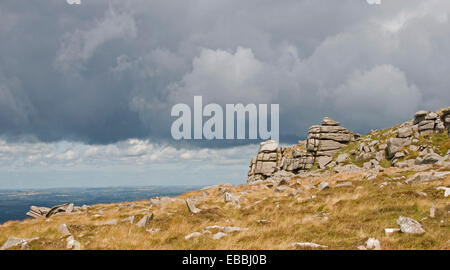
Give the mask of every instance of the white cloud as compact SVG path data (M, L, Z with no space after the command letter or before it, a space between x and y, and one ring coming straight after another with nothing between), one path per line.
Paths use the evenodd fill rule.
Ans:
M72 33L66 34L64 38L57 56L56 63L65 70L69 70L82 67L100 46L109 41L116 39L120 39L135 38L137 35L137 30L134 17L128 13L124 12L117 12L111 5L102 19L96 21L87 29L82 30L78 29Z
M56 167L81 165L86 166L115 165L141 165L158 164L162 165L167 164L182 164L187 161L220 165L227 164L238 164L247 163L257 150L257 146L253 145L233 147L226 149L197 149L177 148L167 145L152 144L149 140L130 139L113 144L103 145L88 145L80 143L70 142L63 142L47 143L37 142L33 143L27 142L18 142L10 143L4 140L0 139L0 167L9 166L13 164L18 167L27 166L39 166L44 163L48 166Z
M370 71L355 71L344 84L338 87L334 92L333 96L338 114L343 116L346 115L352 119L353 125L368 124L374 128L381 128L396 124L396 118L410 119L420 104L421 98L421 93L415 85L409 84L403 72L397 68L391 65L381 65L373 67Z
M376 5L374 4L379 5L381 4L381 0L366 0L369 5Z
M71 5L75 4L80 5L81 4L81 0L66 0L69 5Z

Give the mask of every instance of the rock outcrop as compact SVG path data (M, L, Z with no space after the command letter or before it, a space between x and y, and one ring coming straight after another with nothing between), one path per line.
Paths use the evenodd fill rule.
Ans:
M359 170L369 170L382 171L383 167L394 166L403 168L408 167L426 166L436 164L448 164L450 160L450 150L445 156L441 156L443 151L437 146L432 144L431 135L450 131L450 107L433 112L422 110L415 113L413 119L386 130L374 130L364 136L353 133L341 126L339 122L327 117L323 118L321 125L314 125L309 128L307 139L293 146L277 148L277 142L273 141L262 142L257 155L251 160L247 183L262 180L271 180L277 182L287 180L296 175L300 175L302 171L309 170L313 168L324 169L331 167L333 172L355 172ZM357 143L345 151L341 151L351 142ZM436 149L441 150L438 154Z
M51 207L53 208L34 206L30 206L30 210L25 214L28 216L34 218L48 218L52 216L57 215L81 211L86 210L90 207L86 205L84 205L81 207L76 206L75 207L73 203L67 203L59 205L58 205Z
M329 117L325 117L322 121L322 125L314 125L309 128L307 140L305 142L301 142L296 146L288 148L278 148L277 142L270 140L261 143L257 156L252 159L250 163L250 169L248 175L248 182L252 182L258 180L263 180L274 175L278 171L295 172L310 169L316 164L319 168L324 168L332 162L332 157L350 142L355 140L354 134L345 128L340 126L340 122L335 121Z

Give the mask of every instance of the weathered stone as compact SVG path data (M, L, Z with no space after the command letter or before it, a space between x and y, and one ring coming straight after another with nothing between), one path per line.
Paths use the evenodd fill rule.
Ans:
M287 191L292 191L293 189L287 186L279 186L275 188L274 191L276 193L281 193Z
M131 217L124 218L120 220L120 222L125 223L125 222L129 222L129 223L133 224L135 216L129 216Z
M417 173L411 177L406 180L405 183L409 184L420 183L440 179L444 177L450 173L449 171L439 172L429 171L427 172L421 172Z
M339 126L340 124L340 122L334 120L328 117L324 117L322 121L322 126Z
M384 229L385 231L386 236L388 236L392 234L393 233L398 232L401 230L397 228L386 228Z
M353 185L352 182L343 182L338 184L334 187L343 187L352 186Z
M425 116L425 120L434 120L438 118L438 116L435 112L431 112L429 113Z
M191 238L194 238L202 236L202 234L198 232L194 232L190 234L185 236L186 241L187 240Z
M406 138L412 136L413 132L411 127L402 127L404 128L400 128L397 132L397 137L400 138Z
M329 164L332 160L332 158L328 156L322 156L318 157L318 164L320 169L324 169L328 163Z
M433 164L438 162L444 159L443 158L443 157L433 152L430 153L426 154L425 155L425 156L417 158L415 164L419 165L428 164Z
M230 202L238 202L240 201L240 197L236 195L234 195L230 193L226 192L224 195L224 201L225 203Z
M392 158L400 149L402 146L406 146L411 144L410 140L402 138L389 138L387 142L386 155L387 153L388 158Z
M332 140L320 140L319 146L319 150L322 151L333 150L340 149L346 146L344 145L346 144L342 144L338 142L336 142Z
M270 175L276 171L276 162L267 162L257 161L256 166L255 173L257 174Z
M107 221L103 224L106 225L117 225L118 224L118 220L116 219L112 219Z
M342 153L344 154L341 154L337 157L336 162L338 164L343 163L348 159L349 155L346 153Z
M65 237L71 235L70 230L69 232L68 228L66 224L62 224L58 226L58 232L62 235L60 236Z
M243 231L247 231L248 229L249 228L233 227L230 226L226 226L222 228L222 231L225 233L229 233Z
M273 152L277 150L278 144L276 141L272 140L268 140L268 141L261 142L260 145L259 152Z
M222 238L226 236L228 234L221 232L219 232L213 235L213 240L217 240Z
M435 216L436 210L436 206L435 208L434 206L430 208L430 216L429 214L430 218L434 218Z
M141 227L147 228L150 222L153 218L154 217L153 213L149 212L151 213L149 213L142 217L140 221L136 224L136 226Z
M366 248L369 250L381 250L381 246L379 240L374 238L369 238L366 242Z
M330 187L328 183L329 182L324 181L322 182L318 185L318 188L320 191L326 189Z
M440 186L435 189L437 190L444 190L444 197L446 197L450 196L450 188L441 186Z
M421 121L419 124L418 130L421 131L426 130L430 130L434 129L435 123L435 121L433 120L423 120L425 121Z
M297 243L292 243L291 246L294 247L306 248L315 249L328 249L328 246L318 244L314 243L307 242L303 243L295 242Z
M422 110L421 110L417 112L416 112L414 116L414 122L412 123L416 124L424 120L425 120L426 115L430 112Z
M32 238L28 239L13 237L9 237L5 243L4 243L0 249L1 250L5 250L13 248L20 246L24 246L31 242L39 239L39 237Z
M189 199L185 199L185 202L190 213L194 213L195 214L200 213L200 209L198 209L195 205L193 201L192 201L188 198Z
M401 216L397 219L397 223L400 227L401 232L405 233L414 234L421 234L425 233L425 231L420 223L410 218Z

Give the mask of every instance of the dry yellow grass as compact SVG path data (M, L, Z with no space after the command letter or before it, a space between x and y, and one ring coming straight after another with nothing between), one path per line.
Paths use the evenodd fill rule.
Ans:
M115 225L103 225L106 220L119 219L134 215L135 223L148 211L149 201L127 202L119 204L96 204L87 212L56 216L46 220L42 219L19 221L10 221L0 226L0 244L12 236L28 238L39 236L39 240L32 243L31 249L65 249L65 240L61 238L57 230L59 225L65 223L84 249L292 249L291 242L312 242L328 246L332 249L355 249L370 237L378 238L383 249L450 249L449 198L444 198L443 191L435 190L437 186L450 186L450 177L424 184L408 185L390 179L413 174L406 170L392 168L380 173L375 180L364 180L362 174L334 174L314 179L294 177L289 184L295 189L311 183L316 184L323 180L328 180L332 188L321 191L315 189L295 196L284 193L276 193L265 185L245 185L229 187L230 192L246 199L238 208L229 203L225 203L217 188L207 189L208 195L203 195L204 190L190 192L177 198L198 197L203 199L196 206L203 210L197 214L190 214L184 201L175 201L162 206L153 206L150 210L155 214L148 228L160 228L162 232L150 233L134 224L122 223ZM402 233L395 233L389 236L385 235L384 228L397 228L396 220L401 215L415 219L422 224L426 232L422 235L410 235ZM185 236L193 232L202 232L205 227L213 225L247 227L248 231L234 232L219 240L213 240L210 234L186 240ZM341 181L351 181L353 186L335 188L335 184ZM428 212L431 206L437 207L436 218L430 218ZM262 219L271 220L266 224L260 224L255 221ZM306 198L315 195L314 199L298 201L297 197ZM387 186L380 188L381 182L390 182ZM246 207L266 198L251 208ZM425 192L428 196L423 196L418 192ZM102 213L100 217L93 216Z

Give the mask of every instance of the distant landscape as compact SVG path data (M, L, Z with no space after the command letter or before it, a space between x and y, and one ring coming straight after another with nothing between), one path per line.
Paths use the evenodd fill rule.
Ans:
M63 188L41 189L2 190L0 190L0 224L10 220L22 220L28 218L25 214L29 209L31 205L51 207L55 205L66 203L73 203L80 206L84 204L88 205L104 203L112 203L130 201L137 201L147 199L158 196L175 196L199 188L199 186L144 186L140 187L116 187L94 188Z

